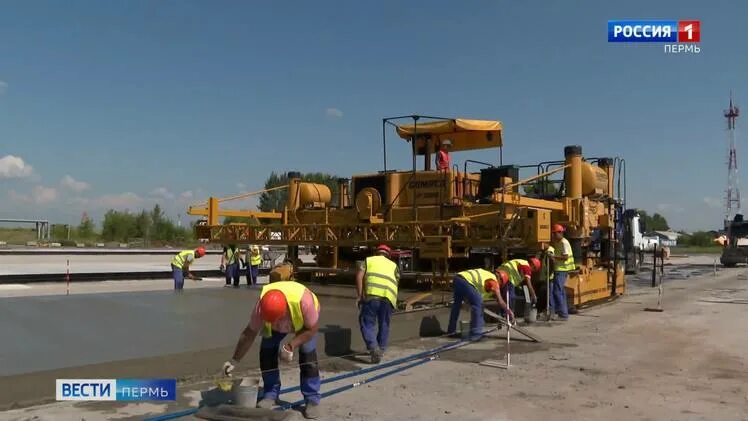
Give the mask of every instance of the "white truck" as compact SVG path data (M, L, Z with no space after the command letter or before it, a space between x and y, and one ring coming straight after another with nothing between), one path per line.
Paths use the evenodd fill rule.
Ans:
M658 241L657 238L650 237L646 237L642 234L647 230L644 223L636 209L628 209L623 212L623 251L625 263L625 272L628 274L634 274L638 272L643 258L643 252L646 250L651 250Z

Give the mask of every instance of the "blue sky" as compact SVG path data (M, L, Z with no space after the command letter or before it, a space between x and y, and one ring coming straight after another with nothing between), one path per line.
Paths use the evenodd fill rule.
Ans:
M621 156L627 160L629 205L663 213L676 228L697 229L719 227L725 179L726 135L723 114L731 88L739 105L748 103L747 1L653 1L550 1L529 3L512 1L430 2L168 2L134 1L5 2L0 19L0 217L43 217L62 222L76 222L84 210L98 217L109 207L137 209L160 201L175 218L189 204L210 194L218 196L259 188L270 171L324 171L344 175L381 169L381 117L413 113L502 120L505 128L505 162L528 163L561 158L564 144L582 144L587 156ZM701 54L665 55L661 45L624 45L607 43L607 20L628 18L701 19ZM388 152L391 167L408 168L410 160L408 147L392 138ZM743 138L738 131L738 163L747 162ZM454 160L487 159L485 153L455 154Z

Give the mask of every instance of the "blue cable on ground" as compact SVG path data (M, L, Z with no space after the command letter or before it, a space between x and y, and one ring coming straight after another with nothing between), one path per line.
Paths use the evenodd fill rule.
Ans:
M395 373L424 363L432 360L434 355L438 353L460 347L472 342L467 340L460 340L440 346L424 351L371 367L363 368L339 375L327 378L321 380L321 384L333 382L387 368L417 359L425 358L412 364L389 371L365 380L363 382L370 382ZM145 421L167 421L195 414L200 407L166 414L146 419ZM354 387L358 384L354 383L351 385L344 386L324 393L320 396L325 397ZM288 393L300 390L300 385L279 390L279 394ZM492 328L482 333L480 337L483 337L496 328ZM304 403L302 401L289 404L297 406ZM258 398L262 393L261 389L258 393Z

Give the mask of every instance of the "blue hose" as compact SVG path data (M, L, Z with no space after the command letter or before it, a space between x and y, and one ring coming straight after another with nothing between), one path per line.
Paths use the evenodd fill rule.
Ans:
M396 373L424 364L437 358L435 355L430 356L400 367L376 375L369 378L365 379L322 393L320 398L325 398L361 385L372 382ZM304 399L292 403L288 403L280 406L275 410L285 410L300 406L305 403Z
M321 384L333 382L387 368L420 358L429 357L441 352L462 346L470 342L470 341L459 340L448 344L443 345L424 351L371 367L361 369L328 378L322 379ZM200 408L193 408L185 410L145 419L145 421L165 421L195 414ZM418 364L404 366L373 377L365 381L372 381L377 380L387 375L430 361L430 358L416 362ZM354 382L354 386L348 385L322 394L323 398L333 392L337 393L355 386ZM279 390L279 394L287 393L300 390L300 385ZM491 329L483 332L481 336L484 336L494 329ZM298 402L291 405L299 405ZM260 390L258 396L262 394Z

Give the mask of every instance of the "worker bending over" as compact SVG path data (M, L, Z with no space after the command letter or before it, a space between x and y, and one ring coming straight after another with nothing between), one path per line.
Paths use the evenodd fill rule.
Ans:
M221 257L220 270L225 272L225 286L231 286L233 281L234 288L239 288L240 276L239 270L240 262L239 262L241 255L235 244L231 244L223 247L223 253Z
M204 256L206 252L204 247L199 247L194 250L184 250L175 255L171 262L171 265L174 282L174 286L175 290L182 290L184 285L184 277L186 276L191 279L196 280L201 280L201 278L195 276L190 272L189 268L196 258L200 258Z
M390 321L393 310L397 306L399 271L397 264L390 259L391 249L385 245L379 245L376 250L376 255L368 257L359 267L356 276L356 281L358 304L360 312L359 317L360 330L371 357L371 361L374 365L380 362L384 354L388 342Z
M471 308L470 331L470 340L477 340L482 337L484 324L483 313L483 300L488 299L495 299L501 309L509 315L510 320L514 321L514 314L502 297L501 288L509 283L509 275L500 269L493 273L483 269L474 269L460 272L453 278L453 300L447 333L452 334L456 333L456 326L463 301L467 301Z
M295 333L294 337L283 346L284 360L291 361L295 350L299 348L300 388L306 403L303 415L307 418L315 418L319 417L320 387L320 379L316 349L316 335L318 330L320 307L316 295L302 284L292 281L281 281L268 284L262 288L259 300L255 307L248 324L241 334L235 349L232 359L223 364L223 374L228 377L250 348L257 334L262 330L262 339L260 347L260 366L262 373L264 396L257 404L257 408L270 408L276 404L281 386L281 381L278 368L279 348L282 340L290 333Z
M565 285L568 278L568 272L572 271L576 269L572 249L568 240L564 238L564 226L555 223L552 227L552 235L553 239L552 246L554 250L554 255L553 257L555 266L553 281L551 287L551 298L550 302L552 311L551 312L552 317L556 320L567 321L569 316L565 289ZM552 316L555 311L556 317Z
M507 285L509 296L509 305L511 306L514 300L516 287L527 286L533 307L537 304L537 296L535 290L531 281L533 273L540 271L541 267L541 263L539 259L535 257L531 257L527 260L521 259L512 259L502 264L498 269L508 274L511 285ZM506 295L507 290L502 292L502 296Z
M250 286L257 285L259 272L260 267L262 263L262 256L258 245L252 245L250 248L247 264L248 264L247 271L247 284Z

